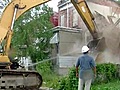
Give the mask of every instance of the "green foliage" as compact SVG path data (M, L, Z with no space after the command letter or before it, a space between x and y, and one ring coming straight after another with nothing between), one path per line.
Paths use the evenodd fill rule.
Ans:
M69 74L61 79L59 83L58 90L77 90L78 86L78 78L75 77L76 75L75 67L74 67L69 70Z
M75 68L71 68L68 74L70 74L68 76L68 80L69 90L76 90L76 89L78 85L77 86L78 82L78 78L74 77L76 76L76 72Z
M38 64L36 68L38 69L36 70L42 74L44 74L45 71L47 74L51 74L52 72L52 62L51 61L48 61Z
M28 11L21 16L19 18L15 23L14 28L14 34L12 40L12 46L16 51L17 56L23 56L25 57L30 56L33 62L35 62L40 61L49 57L49 54L51 49L51 45L49 44L50 38L51 38L53 33L52 32L51 28L53 27L51 21L50 23L50 18L53 13L52 9L47 6L48 5L43 5L42 7L38 6ZM27 46L25 47L22 46Z
M118 4L119 6L120 4L120 0L114 0L114 2Z
M115 64L109 63L105 63L103 64L99 64L96 66L97 70L97 77L95 81L95 83L101 83L105 82L106 83L110 81L114 78L118 78L116 76L117 72L117 68Z
M97 67L97 76L93 83L93 85L92 90L108 90L112 90L112 86L111 89L109 88L111 87L103 87L105 88L100 87L100 89L97 87L95 87L95 85L99 86L97 85L108 83L114 80L115 79L117 79L117 74L116 76L117 70L116 64L109 63L105 63L103 64L97 64L96 69ZM59 85L57 88L56 86L57 90L77 90L78 84L78 78L76 78L76 70L74 66L73 68L71 68L68 75L64 77L60 80ZM116 88L115 90L117 90Z
M78 78L76 78L76 71L75 67L70 68L68 74L65 76L59 76L56 74L54 72L51 68L52 67L52 63L50 61L46 61L48 62L41 63L38 65L37 66L37 70L43 77L44 82L46 82L46 83L42 85L45 86L53 88L55 90L77 90L78 86ZM120 86L120 84L119 86L120 82L119 79L115 78L118 76L115 75L117 71L117 67L118 68L115 64L107 63L103 63L105 64L98 64L97 67L97 74L100 75L102 75L103 74L106 78L102 80L100 76L99 78L97 75L97 77L91 87L91 90L119 90ZM107 80L107 82L104 81Z
M120 81L118 80L115 80L111 81L107 83L96 84L92 85L91 90L119 90L120 88Z
M60 77L58 77L60 76L56 74L52 68L52 62L51 61L48 61L41 63L36 66L38 67L36 67L38 72L42 75L43 81L44 82L46 83L43 83L43 86L54 88L56 88L57 87L59 83L58 82Z

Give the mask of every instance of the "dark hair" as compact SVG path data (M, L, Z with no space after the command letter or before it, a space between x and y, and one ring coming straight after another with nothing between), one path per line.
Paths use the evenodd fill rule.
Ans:
M84 54L88 54L88 50L87 52L82 53Z

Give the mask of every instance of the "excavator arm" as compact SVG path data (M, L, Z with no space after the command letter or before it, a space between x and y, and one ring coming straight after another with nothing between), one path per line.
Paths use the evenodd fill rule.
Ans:
M71 1L78 13L81 17L87 27L93 38L93 40L91 40L88 44L88 45L91 49L95 49L95 48L98 44L100 40L98 36L98 31L97 33L94 21L94 18L85 0L71 0Z
M71 0L72 3L81 17L87 27L91 34L93 38L93 39L97 39L98 37L96 29L94 23L94 18L85 0Z
M3 13L0 21L0 33L1 31L0 36L0 44L5 38L6 40L6 45L4 49L5 53L7 54L10 46L11 41L12 33L14 22L15 20L19 18L19 16L20 16L28 10L34 7L45 3L51 0L30 0L32 1L28 0L12 0L11 3L8 4Z

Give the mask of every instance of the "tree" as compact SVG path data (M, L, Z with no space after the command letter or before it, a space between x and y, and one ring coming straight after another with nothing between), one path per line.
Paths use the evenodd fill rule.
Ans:
M49 43L50 39L52 35L52 31L51 28L53 27L51 21L50 23L50 18L53 13L52 9L47 6L48 5L44 5L42 6L38 6L30 10L20 17L15 23L14 28L14 32L12 42L12 48L14 48L17 53L15 53L19 56L30 56L33 62L35 62L48 58L50 52L51 46Z

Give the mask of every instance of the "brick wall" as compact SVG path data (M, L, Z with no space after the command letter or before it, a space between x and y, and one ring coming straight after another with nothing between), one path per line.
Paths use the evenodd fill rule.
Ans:
M70 7L68 11L69 12L68 15L69 13L68 17L69 15L68 19L69 19L68 23L68 27L74 28L72 27L77 28L86 29L86 27L79 14L78 15L78 25L77 26L73 26L73 10L75 10L75 8L74 7ZM58 26L61 26L61 16L64 15L65 15L64 20L64 26L67 27L67 9L62 10L61 11L59 10L58 14L59 12L58 22Z
M67 10L65 9L66 10L59 11L59 15L58 19L59 21L58 26L61 26L61 16L64 15L65 16L64 19L64 24L65 28L67 25L67 21L66 23L67 19Z

